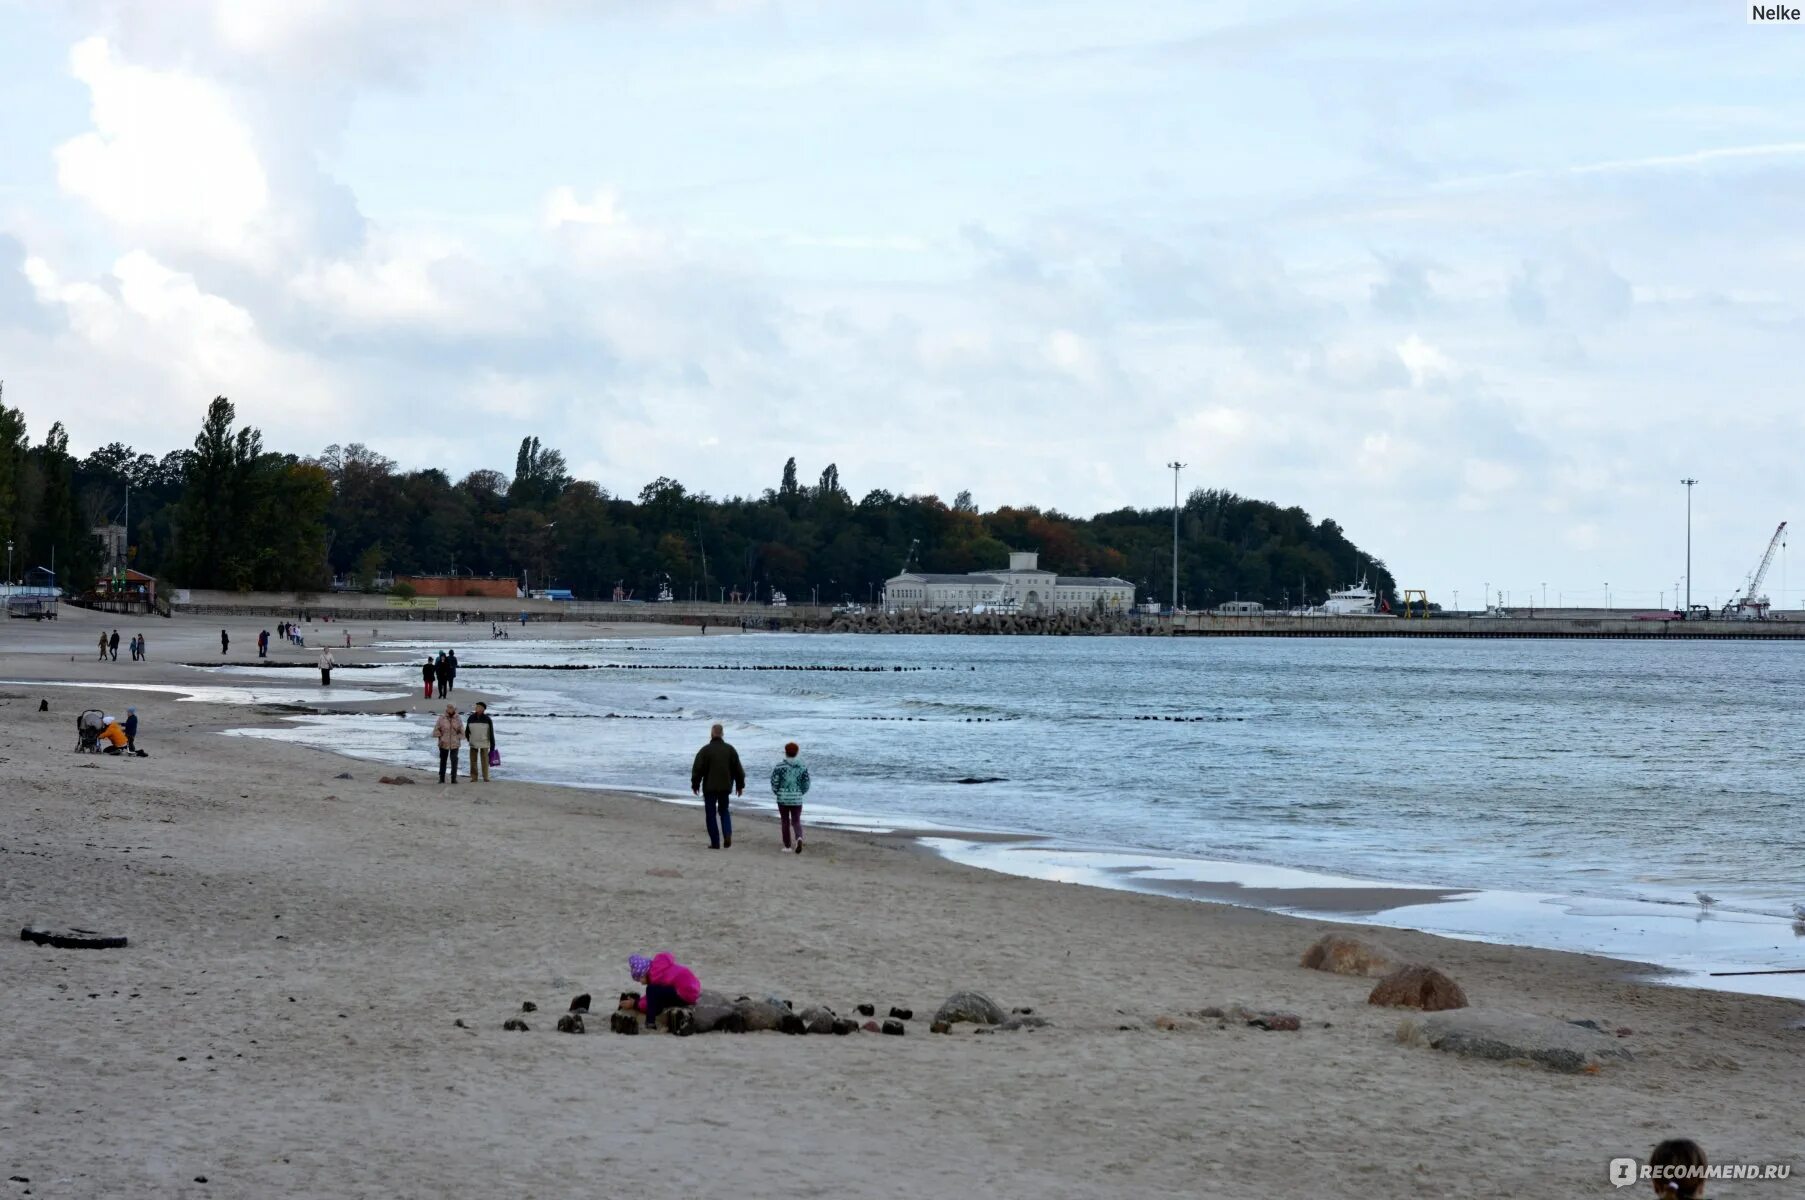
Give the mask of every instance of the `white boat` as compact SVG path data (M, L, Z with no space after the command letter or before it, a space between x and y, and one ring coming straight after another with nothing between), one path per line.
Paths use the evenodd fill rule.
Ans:
M769 603L771 607L778 607L782 608L788 606L787 597L782 591L773 591L770 595Z
M1376 615L1375 595L1364 578L1351 587L1331 592L1322 606L1315 611L1321 615L1338 616L1359 616Z
M657 596L655 602L660 603L673 603L675 598L668 583L666 583L661 586Z

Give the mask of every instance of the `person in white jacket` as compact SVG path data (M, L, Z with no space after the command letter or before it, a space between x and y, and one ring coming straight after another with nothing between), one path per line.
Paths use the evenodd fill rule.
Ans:
M335 661L329 647L322 647L319 657L319 665L322 687L330 687L332 670L335 665Z

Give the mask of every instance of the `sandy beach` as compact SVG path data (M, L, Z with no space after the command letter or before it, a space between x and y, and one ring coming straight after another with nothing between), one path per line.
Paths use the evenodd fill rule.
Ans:
M179 701L171 693L21 684L0 686L0 908L11 930L30 923L128 933L126 950L56 950L1 938L0 1151L9 1196L688 1197L1568 1196L1612 1194L1605 1164L1672 1136L1696 1138L1716 1161L1803 1162L1798 1073L1805 1009L1790 1001L1659 986L1619 961L1384 931L1383 942L1457 979L1476 1005L1627 1028L1634 1060L1585 1075L1458 1057L1397 1041L1402 1013L1365 1004L1371 981L1300 969L1299 954L1333 923L1213 904L1006 877L941 861L906 838L814 829L805 855L781 855L767 797L748 795L732 850L709 852L698 811L624 795L513 782L436 786L424 717L412 786L379 785L377 764L219 731L280 720L280 709ZM610 1009L631 952L671 950L711 989L850 1008L861 1002L914 1009L907 1037L615 1036L600 1012L581 1038L553 1032L555 1018L580 991ZM218 684L176 663L220 660L217 619L146 620L150 662L93 662L103 615L68 610L58 623L0 622L0 679L145 686ZM1050 1027L989 1035L929 1035L926 1016L961 988L1034 1010ZM77 711L137 706L144 760L70 754ZM1232 1002L1299 1013L1297 1033L1198 1022L1163 1032L1154 1020ZM322 640L348 665L368 654L369 628L327 625L278 659L311 663ZM694 629L559 627L547 637L694 635ZM1711 1196L1786 1196L1797 1183L1720 1184ZM488 628L424 625L379 636L486 637ZM232 661L250 661L257 622L233 629ZM539 1006L525 1034L500 1028L527 1000Z

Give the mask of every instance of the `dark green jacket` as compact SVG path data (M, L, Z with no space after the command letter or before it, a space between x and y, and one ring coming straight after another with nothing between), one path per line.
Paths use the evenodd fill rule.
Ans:
M726 793L736 787L743 790L745 783L745 774L739 757L734 747L723 739L714 738L698 752L692 764L692 789L700 786L706 793Z

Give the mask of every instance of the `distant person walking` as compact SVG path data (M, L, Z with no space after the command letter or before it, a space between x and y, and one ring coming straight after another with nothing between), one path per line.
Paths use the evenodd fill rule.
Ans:
M798 743L790 742L784 746L785 759L772 769L770 782L779 810L783 849L792 850L792 834L794 852L800 854L803 848L802 825L802 803L812 783L807 765L800 760Z
M111 661L117 661L117 651L120 640L118 630L114 628L108 641Z
M437 685L437 696L442 699L448 697L449 679L445 652L440 651L435 661L435 677Z
M459 753L464 733L464 725L458 716L455 706L448 704L436 722L433 731L439 750L439 783L445 783L447 769L449 766L451 784L457 783Z
M269 631L263 630L259 632L257 640L257 649L259 658L266 658L270 637Z
M488 782L491 756L496 747L492 720L486 711L486 704L480 701L475 703L465 726L465 733L470 753L469 775L472 782Z
M446 693L448 697L454 690L458 667L458 662L454 649L446 654Z
M320 651L319 664L322 687L329 687L331 683L331 674L333 667L336 665L330 647L322 647Z
M434 686L436 675L436 668L434 659L429 655L422 666L423 690L423 698L433 698Z
M108 660L108 640L106 632L103 630L100 634L98 643L99 649L99 658L102 662Z
M227 654L229 649L229 637L227 631L222 629L220 633L221 651L222 655Z
M700 794L704 797L706 825L711 849L730 848L732 843L732 830L729 809L730 792L743 796L745 776L742 764L735 748L724 740L723 726L717 723L711 726L711 739L696 755L692 763L692 794Z

